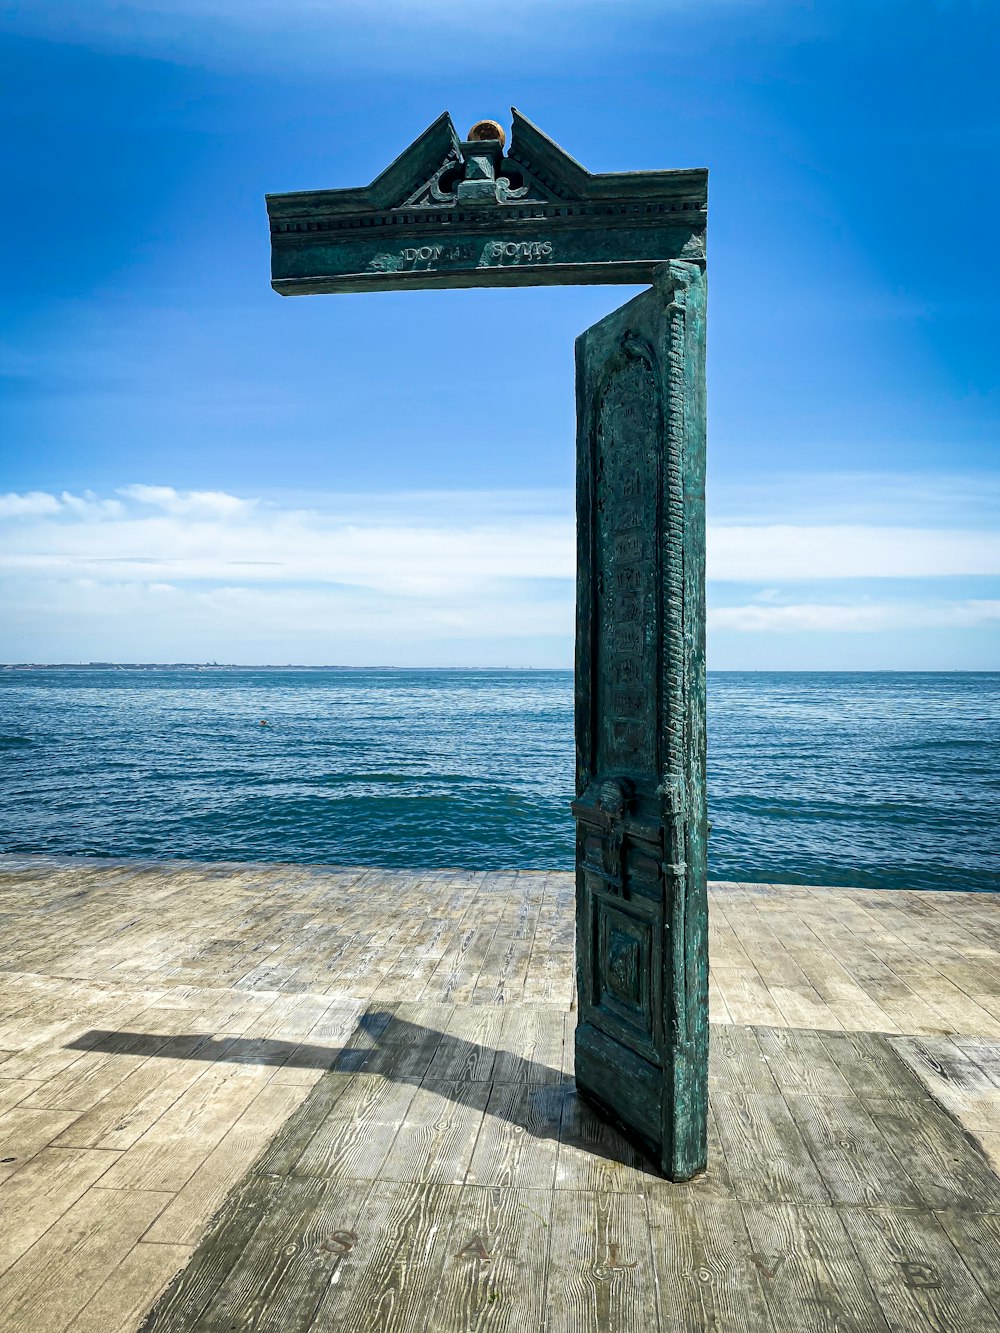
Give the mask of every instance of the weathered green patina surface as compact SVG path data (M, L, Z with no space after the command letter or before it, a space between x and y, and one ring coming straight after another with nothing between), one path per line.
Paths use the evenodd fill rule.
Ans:
M283 295L423 288L650 282L655 265L672 258L704 260L707 171L692 170L591 174L514 109L512 141L506 154L500 140L460 139L446 112L368 187L267 195L272 245L272 286Z
M708 1016L705 767L704 562L704 276L698 265L674 261L657 270L653 287L585 332L577 341L578 498L577 713L577 959L580 1020L576 1036L577 1086L652 1151L669 1177L684 1180L705 1167Z
M283 294L449 287L651 282L653 287L581 335L577 345L578 450L577 771L577 952L579 1015L576 1045L579 1090L655 1157L666 1175L681 1181L704 1169L706 1160L708 996L704 707L705 221L707 173L701 170L591 175L515 110L509 151L495 122L481 122L461 141L444 114L369 187L267 196L272 240L272 285Z

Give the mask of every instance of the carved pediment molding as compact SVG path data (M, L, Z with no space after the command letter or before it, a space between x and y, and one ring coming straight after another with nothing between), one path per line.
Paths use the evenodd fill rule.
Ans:
M615 205L603 212L606 217L638 210L627 206L656 201L667 206L666 211L704 211L707 175L705 170L591 173L516 110L512 108L512 142L508 153L497 161L495 179L500 187L488 198L475 201L480 205L513 207L533 203L562 203L578 205L592 215L601 214L598 204ZM460 140L449 113L445 112L367 187L296 192L266 196L273 231L315 230L315 226L293 227L280 225L293 221L356 219L371 218L373 225L395 213L415 208L462 209L465 204L456 189L466 173L471 149L483 147Z
M592 174L514 108L510 145L490 133L491 121L473 128L469 139L461 140L448 113L444 113L367 186L267 195L272 240L272 282L283 293L387 289L393 287L645 281L655 265L672 258L703 260L707 183L704 169Z
M542 180L526 163L508 156L500 161L496 183L495 202L502 204L551 202L562 197L552 185ZM455 150L450 152L428 181L422 183L399 207L405 208L420 207L458 207L460 203L457 188L464 178L466 166L460 151Z

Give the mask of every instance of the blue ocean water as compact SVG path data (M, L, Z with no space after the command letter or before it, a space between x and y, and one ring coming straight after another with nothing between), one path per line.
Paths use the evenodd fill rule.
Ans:
M568 808L574 774L571 672L300 669L91 670L0 671L0 851L176 858L272 860L418 867L571 868L574 829ZM710 875L720 879L888 887L988 890L1000 888L1000 674L760 673L709 674Z

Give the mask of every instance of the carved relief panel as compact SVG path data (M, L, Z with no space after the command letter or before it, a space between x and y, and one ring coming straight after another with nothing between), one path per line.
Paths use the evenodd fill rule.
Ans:
M658 1158L667 1175L684 1179L704 1166L707 969L704 953L704 688L702 572L703 422L700 417L701 275L692 265L665 265L657 286L608 317L578 340L578 469L577 798L573 805L578 831L577 884L578 979L577 1082L583 1092Z

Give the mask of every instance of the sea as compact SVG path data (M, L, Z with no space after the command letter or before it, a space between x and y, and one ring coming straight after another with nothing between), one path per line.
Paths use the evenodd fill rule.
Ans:
M0 852L172 859L260 861L413 867L572 869L573 679L570 671L298 668L115 668L0 670ZM710 878L886 889L1000 890L1000 673L708 673Z

